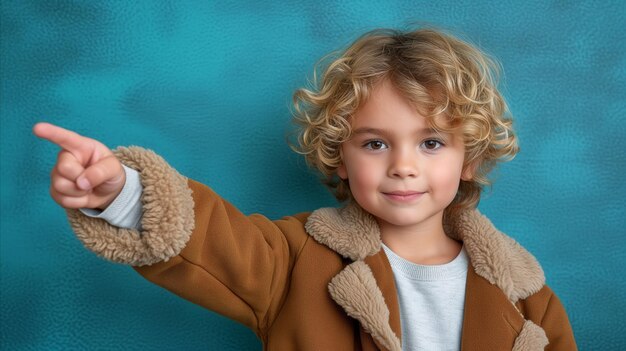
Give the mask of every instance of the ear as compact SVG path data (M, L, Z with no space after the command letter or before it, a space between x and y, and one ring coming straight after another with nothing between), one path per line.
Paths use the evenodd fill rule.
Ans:
M477 163L476 161L467 165L462 172L461 176L461 180L468 181L472 180L474 176L477 167Z
M338 176L343 180L345 180L348 178L347 169L344 162L342 161L344 160L343 153L343 148L342 145L339 149L339 153L341 161L341 165L338 167L336 171Z
M348 178L347 170L345 164L342 163L337 169L337 174L340 178L344 180Z

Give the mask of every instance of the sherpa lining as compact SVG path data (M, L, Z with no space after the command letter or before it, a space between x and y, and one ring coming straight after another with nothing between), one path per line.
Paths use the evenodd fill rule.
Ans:
M452 221L445 223L446 233L452 238L463 241L472 265L478 274L499 287L513 303L525 298L539 291L545 284L544 272L535 258L514 240L496 229L490 221L477 210L466 211ZM307 232L316 240L342 255L353 260L363 259L380 251L381 241L379 229L374 218L354 203L350 203L343 209L323 208L313 212L305 225Z
M151 150L135 146L117 148L112 152L125 165L138 171L143 188L141 199L143 207L142 232L136 230L116 227L101 219L89 217L74 209L66 209L70 224L77 236L86 247L98 255L110 261L137 266L149 265L162 261L166 261L175 256L184 248L189 239L194 227L194 204L191 190L187 184L187 179L176 171L161 157Z

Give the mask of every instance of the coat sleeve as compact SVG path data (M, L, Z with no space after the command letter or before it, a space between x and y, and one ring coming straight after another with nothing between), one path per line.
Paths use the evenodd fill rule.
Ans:
M577 348L572 329L566 312L564 307L556 295L552 291L551 293L541 322L541 326L544 330L549 341L549 343L544 350L548 351L566 351L577 350Z
M141 200L143 205L142 232L113 226L101 219L88 217L77 210L66 210L73 230L86 247L105 259L130 265L147 279L195 303L246 325L262 337L278 312L289 286L290 274L300 252L308 239L303 226L307 214L272 221L261 215L246 216L203 184L181 176L159 156L147 149L131 146L114 150L115 155L126 165L139 171L144 190Z

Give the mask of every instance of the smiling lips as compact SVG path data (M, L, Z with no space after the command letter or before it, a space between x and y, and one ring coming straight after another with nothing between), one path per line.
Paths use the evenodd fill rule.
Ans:
M383 192L384 195L388 198L394 201L399 202L410 202L415 200L419 198L424 194L423 192L411 191L395 191L391 192Z

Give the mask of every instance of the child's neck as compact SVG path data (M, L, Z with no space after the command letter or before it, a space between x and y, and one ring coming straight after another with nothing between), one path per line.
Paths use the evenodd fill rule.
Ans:
M397 226L379 221L382 242L399 256L413 263L424 265L438 265L450 262L457 257L462 247L461 243L447 236L443 229L442 220L441 216L435 216L424 222L414 226Z

